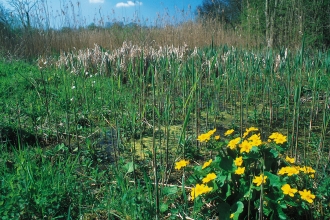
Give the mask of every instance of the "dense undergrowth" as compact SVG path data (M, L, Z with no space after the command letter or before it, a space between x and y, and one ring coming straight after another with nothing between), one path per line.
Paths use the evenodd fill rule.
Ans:
M0 60L0 95L1 99L0 112L1 165L0 212L3 219L65 219L171 219L186 218L203 219L218 218L255 219L262 214L270 219L284 218L288 216L292 219L326 219L330 217L329 204L329 112L329 80L330 58L327 52L301 50L297 54L286 51L251 51L225 46L191 50L184 47L156 48L125 44L120 49L109 52L99 47L62 54L56 57L41 58L33 64L17 60ZM274 131L286 135L286 141L279 147L258 149L253 145L252 155L244 151L234 155L227 148L230 139L223 136L227 130L234 129L236 138L244 136L245 128L256 126L261 139L265 142ZM278 175L280 166L270 170L268 165L263 166L263 151L276 163L285 163L284 155L295 159L295 165L312 167L315 171L314 178L297 177L284 179ZM212 169L217 177L210 182L213 191L192 200L191 191L202 179L201 164L211 159L216 162L207 169ZM306 202L302 205L298 192L293 198L300 200L287 202L287 196L281 188L285 182L298 191L309 189L315 197L312 203ZM237 165L232 165L236 157L241 156L250 167L245 166L247 174L241 181L235 174ZM284 201L275 215L265 207L259 212L261 194L269 203ZM205 145L196 139L199 135L216 127L215 135L220 141L212 140ZM265 182L264 188L246 182L262 174L268 177L269 182ZM251 197L235 191L235 182L255 190ZM175 169L175 162L186 160L198 168L187 168L183 171ZM234 212L224 214L223 206ZM276 190L275 197L270 198L271 190ZM104 139L111 129L111 136Z

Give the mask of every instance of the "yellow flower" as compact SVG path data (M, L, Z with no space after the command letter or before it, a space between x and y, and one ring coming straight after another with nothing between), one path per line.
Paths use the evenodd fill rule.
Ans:
M211 191L212 191L213 188L211 187L209 187L203 184L197 184L196 187L192 188L190 195L191 195L191 200L193 200L200 195L205 194Z
M248 132L254 131L258 131L259 129L255 127L251 127L247 129L250 131Z
M279 175L283 175L287 173L287 167L282 167L278 172Z
M216 135L218 136L215 136L215 140L219 140L220 139L220 135Z
M212 136L207 133L204 134L202 134L198 136L197 140L201 142L206 142L210 140L210 136Z
M276 139L279 134L278 132L276 132L272 133L269 137L269 139L272 139L270 140Z
M258 186L259 186L263 183L266 183L267 176L265 176L262 174L259 176L255 176L254 180L253 178L253 183L254 183Z
M230 218L233 218L234 217L234 213L233 212L230 216Z
M289 167L288 166L287 171L288 176L296 175L299 174L299 169L298 169L295 167Z
M235 172L235 174L242 175L245 171L245 167L238 167Z
M197 140L201 142L207 142L209 141L211 136L216 132L216 129L212 129L214 130L211 130L206 133L202 134L198 136Z
M295 162L295 158L291 158L287 156L286 156L285 160L290 163L293 164Z
M285 136L281 134L280 133L276 139L274 139L274 140L276 144L282 144L286 142L287 140L287 136Z
M202 167L202 169L206 168L207 167L212 163L212 159L210 159L210 160L204 163Z
M274 140L276 144L282 144L286 142L287 140L287 136L285 136L279 133L279 132L275 132L273 133L269 136L269 140L270 139Z
M243 135L243 139L244 138L252 131L258 131L258 128L252 127L248 128L247 128Z
M217 177L215 173L211 173L209 174L204 178L202 180L203 183L207 183L213 180Z
M226 136L227 136L231 135L234 131L234 129L229 129L231 130L227 130L224 134Z
M206 133L211 136L212 135L216 132L216 128L212 130L211 130L208 132Z
M229 142L227 146L232 150L234 150L235 149L237 144L240 143L241 139L239 136L238 138L236 138L230 141Z
M289 176L295 175L299 174L299 167L294 167L286 166L288 167L283 167L279 170L278 174L281 175L287 174Z
M316 171L311 167L307 166L305 166L299 169L299 170L305 173L305 174L309 174L310 177L313 178L316 176L314 175Z
M299 170L307 174L314 174L316 172L313 168L308 166L305 166L299 169Z
M253 135L249 138L247 139L249 140L251 145L254 146L260 146L262 143L262 141L260 137L260 134L256 135L258 134L255 134Z
M175 169L179 170L183 167L187 166L189 163L189 161L187 160L181 160L175 163Z
M301 197L301 199L302 199L310 203L314 202L313 201L314 198L315 200L315 195L313 195L309 189L308 192L305 188L303 191L299 191L299 193Z
M243 161L242 157L243 156L239 157L234 160L234 164L238 167L242 165Z
M291 188L289 184L286 184L281 187L281 188L284 194L288 195L292 197L294 197L294 194L299 190L292 188Z
M239 145L240 149L240 153L247 152L245 153L249 153L252 147L251 143L246 140L245 140Z

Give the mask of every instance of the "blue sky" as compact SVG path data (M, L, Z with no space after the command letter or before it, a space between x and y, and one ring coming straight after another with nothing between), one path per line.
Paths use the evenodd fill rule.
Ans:
M67 23L73 23L74 19L80 20L81 24L86 25L93 23L97 24L116 21L121 21L128 23L135 21L145 25L161 25L169 22L173 23L176 22L180 22L184 20L192 19L197 6L202 4L202 0L142 0L136 1L132 0L126 1L128 0L38 0L41 1L47 2L49 12L52 18L53 26L67 26ZM63 15L63 11L69 12L70 16ZM5 6L7 0L0 0ZM74 8L74 13L79 16L72 16L73 11L72 8ZM37 0L27 0L33 2ZM78 11L78 4L80 9Z
M81 3L82 14L91 18L99 17L101 16L97 16L101 11L102 17L108 18L104 20L111 20L113 19L121 21L130 22L136 20L140 20L141 23L145 22L148 24L153 24L156 22L160 22L164 19L167 20L178 21L183 19L187 19L191 18L197 6L201 4L203 0L164 0L166 1L158 0L148 0L132 1L110 0L82 0Z

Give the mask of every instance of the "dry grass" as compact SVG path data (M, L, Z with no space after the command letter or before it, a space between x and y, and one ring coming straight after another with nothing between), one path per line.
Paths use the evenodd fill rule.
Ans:
M225 29L220 23L210 21L208 22L187 22L177 26L166 25L162 28L156 28L130 27L123 28L118 26L107 29L81 30L66 32L53 32L51 37L52 39L50 47L58 51L62 50L67 51L71 50L73 47L77 49L92 48L96 44L108 49L115 49L121 47L124 41L128 41L135 45L150 46L163 46L172 45L176 47L187 45L191 48L210 45L213 39L215 45L221 45L226 44L235 46L242 45L247 45L254 46L247 42L240 30Z
M93 48L95 44L99 45L103 48L110 50L114 50L121 47L124 42L129 42L133 45L151 46L156 48L170 46L179 47L186 46L191 49L198 47L208 46L212 44L212 40L214 46L218 45L243 46L254 47L257 42L248 42L243 33L240 29L234 30L225 28L222 24L213 21L203 22L195 22L189 21L176 26L170 25L165 25L162 27L139 27L141 26L128 27L114 26L110 28L98 28L90 29L86 28L76 29L54 30L45 31L33 30L18 36L16 40L12 40L11 47L5 49L18 56L29 57L47 56L80 49Z

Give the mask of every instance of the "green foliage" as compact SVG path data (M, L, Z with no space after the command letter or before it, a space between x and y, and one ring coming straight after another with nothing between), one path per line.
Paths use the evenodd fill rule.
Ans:
M2 149L1 160L4 165L1 169L0 173L1 177L0 200L1 207L0 212L2 219L14 219L69 218L76 219L80 217L87 218L95 218L99 216L139 219L150 219L153 214L154 208L152 201L152 197L145 197L148 191L145 184L139 184L135 187L130 183L127 178L120 173L111 175L104 170L100 170L96 167L91 166L90 160L88 156L88 151L82 154L65 156L64 153L68 150L64 145L60 145L51 150L44 150L40 148L36 148L32 150L26 149L19 151L15 151L13 155ZM113 178L117 181L108 181ZM122 171L126 168L124 165ZM172 189L171 193L175 193Z
M285 219L292 218L297 219L311 215L312 203L317 203L318 197L311 193L314 175L315 171L310 167L297 165L294 159L282 154L286 148L285 143L287 137L277 132L270 135L267 142L263 142L260 138L257 128L251 127L240 138L239 136L228 142L226 151L223 147L216 147L218 153L214 160L206 161L203 166L196 166L192 168L188 165L185 169L191 176L186 182L195 186L190 191L190 198L193 202L194 213L203 213L209 217L217 215L220 218L230 219L242 219L246 216L256 218L261 215L267 218L274 219ZM222 141L212 138L212 130L204 134L200 135L198 139L202 142L207 142L208 149L213 145L223 146ZM204 213L207 209L211 210L208 214Z
M2 178L1 191L1 215L3 219L22 218L28 219L35 218L43 218L43 216L56 217L65 216L68 210L70 205L73 201L74 195L72 194L79 183L74 180L73 172L77 163L71 157L64 161L63 158L58 158L54 167L52 161L42 153L42 149L37 148L33 151L16 151L14 157L12 157L6 153L2 153L3 158L7 163L1 174Z

